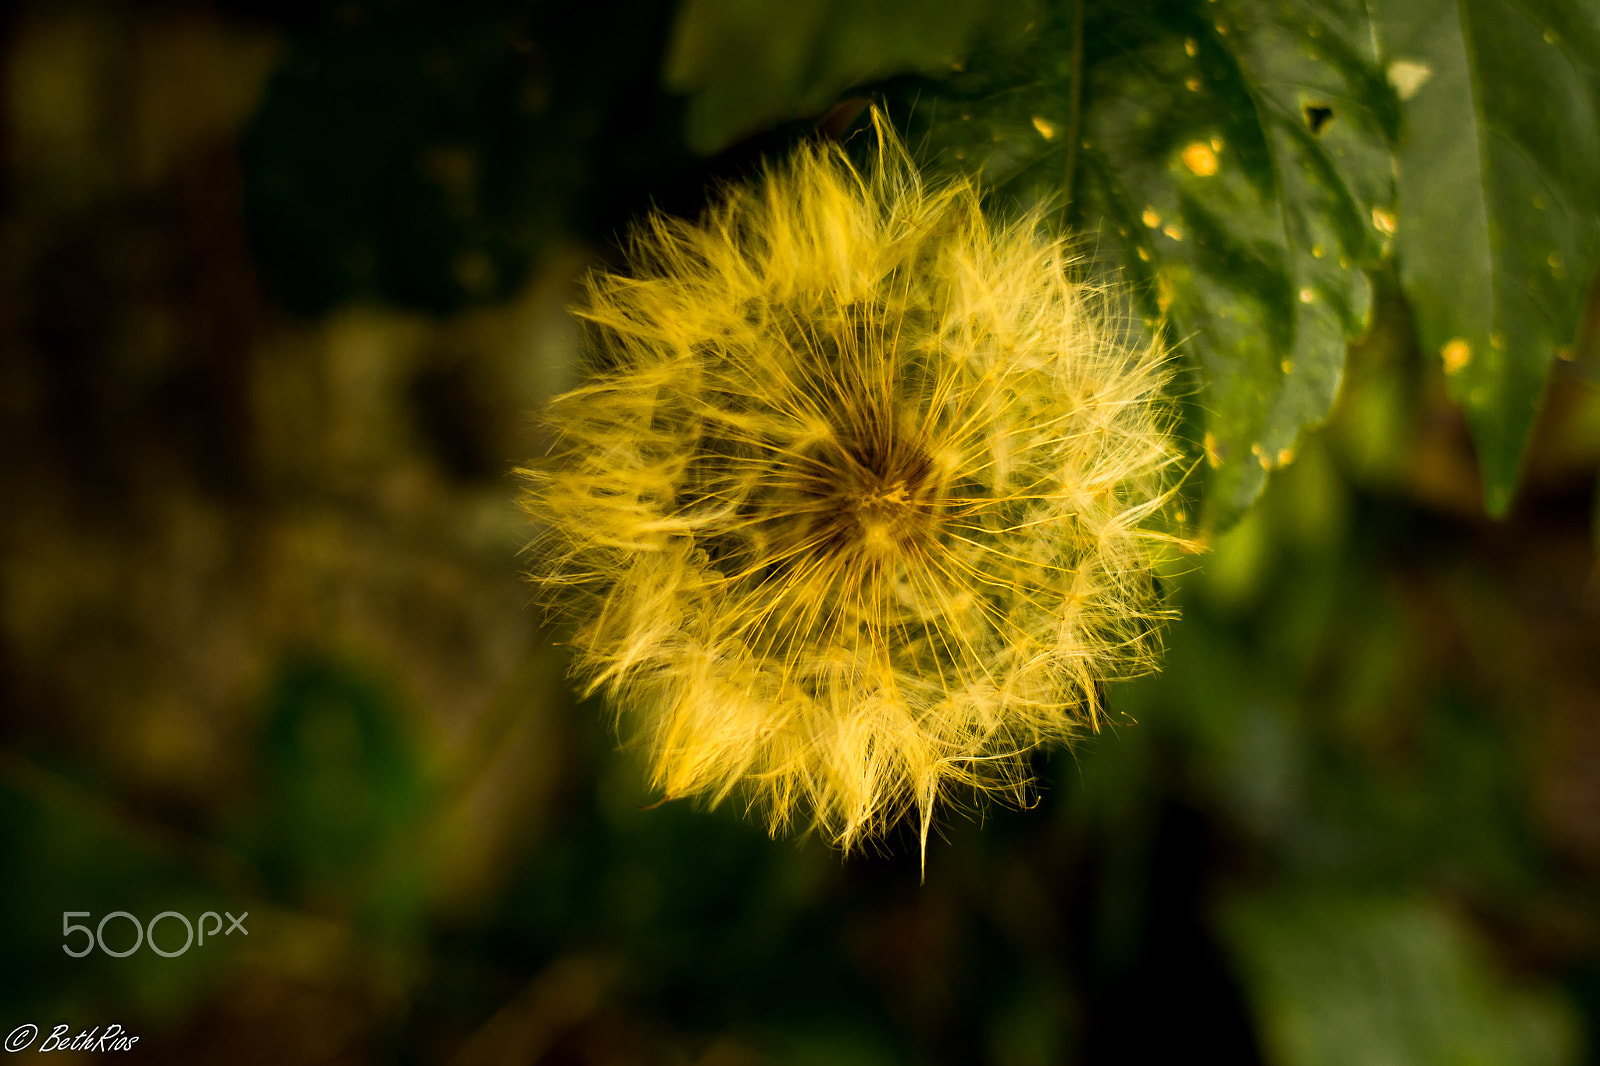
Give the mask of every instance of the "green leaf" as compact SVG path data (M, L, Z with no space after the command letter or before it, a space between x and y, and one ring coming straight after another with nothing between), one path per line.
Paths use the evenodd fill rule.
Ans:
M1098 257L1133 281L1148 321L1164 321L1198 377L1196 440L1208 461L1206 526L1224 528L1260 493L1268 470L1292 459L1302 429L1325 418L1339 386L1347 341L1366 326L1371 294L1363 268L1381 257L1394 194L1388 138L1395 129L1395 94L1381 76L1370 25L1356 7L1303 0L1272 4L1151 0L1133 5L1091 5L1084 15L1081 108L1074 110L1072 5L1061 3L1028 52L1017 59L991 55L941 84L911 86L916 107L911 138L949 167L980 171L995 194L1022 204L1068 202L1068 224L1096 235Z
M1237 960L1271 1060L1283 1066L1510 1064L1565 1066L1579 1062L1580 1033L1572 1006L1553 989L1513 987L1459 922L1441 907L1401 897L1351 896L1284 887L1258 896L1234 896L1221 910L1221 932Z
M407 935L417 919L431 855L417 846L419 828L429 802L429 784L400 706L384 685L337 659L317 653L297 653L286 658L271 689L261 751L267 792L258 844L259 862L273 886L287 895L324 902L344 900L372 932Z
M1404 120L1398 156L1399 218L1397 253L1403 286L1415 312L1421 345L1443 356L1451 394L1465 409L1480 456L1487 509L1497 515L1506 512L1552 356L1572 342L1586 286L1600 254L1600 7L1591 0L1382 0L1374 5L1386 72L1404 99Z
M693 149L709 155L774 122L824 112L844 89L909 70L927 72L951 70L980 39L1002 45L1019 37L1032 16L1032 0L861 0L795 3L790 0L686 0L678 14L663 73L669 89L690 94L687 137Z

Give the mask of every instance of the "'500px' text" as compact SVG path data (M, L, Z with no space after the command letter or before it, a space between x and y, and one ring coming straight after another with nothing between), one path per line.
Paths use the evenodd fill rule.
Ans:
M248 911L236 917L225 911L229 924L224 933L221 915L213 911L204 912L196 923L177 911L161 912L144 924L128 911L114 911L103 916L92 930L88 925L74 923L73 918L91 918L91 912L63 912L63 951L70 956L81 957L88 955L97 947L106 955L119 958L130 955L146 944L157 954L169 958L183 955L196 941L196 926L198 926L198 944L204 946L207 936L232 935L235 931L249 935L243 923ZM106 945L104 935L113 919L122 919L132 927L133 937L131 946L118 950ZM181 923L186 935L181 946L171 950L156 943L156 928L165 920L168 924L164 936L170 948L176 938L172 923ZM113 925L114 941L125 943L125 935L119 926ZM81 932L82 947L76 950L69 940Z

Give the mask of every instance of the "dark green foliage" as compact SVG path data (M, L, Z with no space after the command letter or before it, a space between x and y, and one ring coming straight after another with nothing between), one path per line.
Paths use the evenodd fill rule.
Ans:
M957 75L899 83L890 95L937 166L983 172L1000 198L1063 205L1066 224L1090 232L1095 257L1135 282L1146 319L1164 322L1195 368L1198 448L1209 461L1207 524L1224 528L1259 494L1267 470L1292 458L1302 431L1324 419L1342 378L1345 343L1366 329L1370 296L1365 271L1394 254L1425 350L1438 353L1459 337L1473 355L1451 378L1452 395L1470 412L1490 513L1504 514L1551 359L1573 343L1586 286L1600 258L1600 91L1594 61L1600 14L1592 5L1424 4L1161 2L1084 6L1080 56L1072 3L1058 0L1025 50L978 52Z
M924 143L942 167L979 168L999 198L1061 206L1066 225L1086 233L1097 268L1118 270L1135 285L1139 307L1150 323L1162 322L1189 359L1197 383L1196 456L1206 456L1207 526L1225 527L1259 494L1267 470L1292 457L1303 428L1325 417L1340 381L1345 343L1365 327L1370 299L1365 273L1384 250L1372 212L1393 210L1392 177L1386 143L1395 126L1395 100L1378 70L1368 25L1319 5L1196 2L1090 5L1083 15L1081 68L1076 60L1072 4L1058 3L1030 48L1020 54L974 57L969 71L938 83L906 84L896 94L910 111L914 142Z
M1408 88L1396 165L1401 209L1395 253L1424 351L1438 353L1456 341L1467 362L1448 360L1451 396L1466 409L1482 466L1486 504L1491 515L1504 515L1510 504L1523 451L1534 423L1552 359L1562 352L1570 359L1587 288L1600 262L1600 6L1589 0L1430 2L1385 0L1372 6L1387 68Z

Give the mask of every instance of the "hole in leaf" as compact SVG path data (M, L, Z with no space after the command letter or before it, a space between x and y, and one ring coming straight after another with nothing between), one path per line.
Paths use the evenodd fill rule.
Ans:
M1335 117L1333 108L1308 104L1303 107L1303 113L1306 124L1313 136L1319 136L1328 123Z

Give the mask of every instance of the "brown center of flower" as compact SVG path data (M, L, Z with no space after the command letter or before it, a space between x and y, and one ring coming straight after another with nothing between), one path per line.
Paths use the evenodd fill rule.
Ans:
M812 459L803 490L810 500L811 535L817 539L819 550L841 554L861 554L879 561L912 550L934 529L937 489L932 476L933 465L920 447L892 440L876 447L833 442Z

